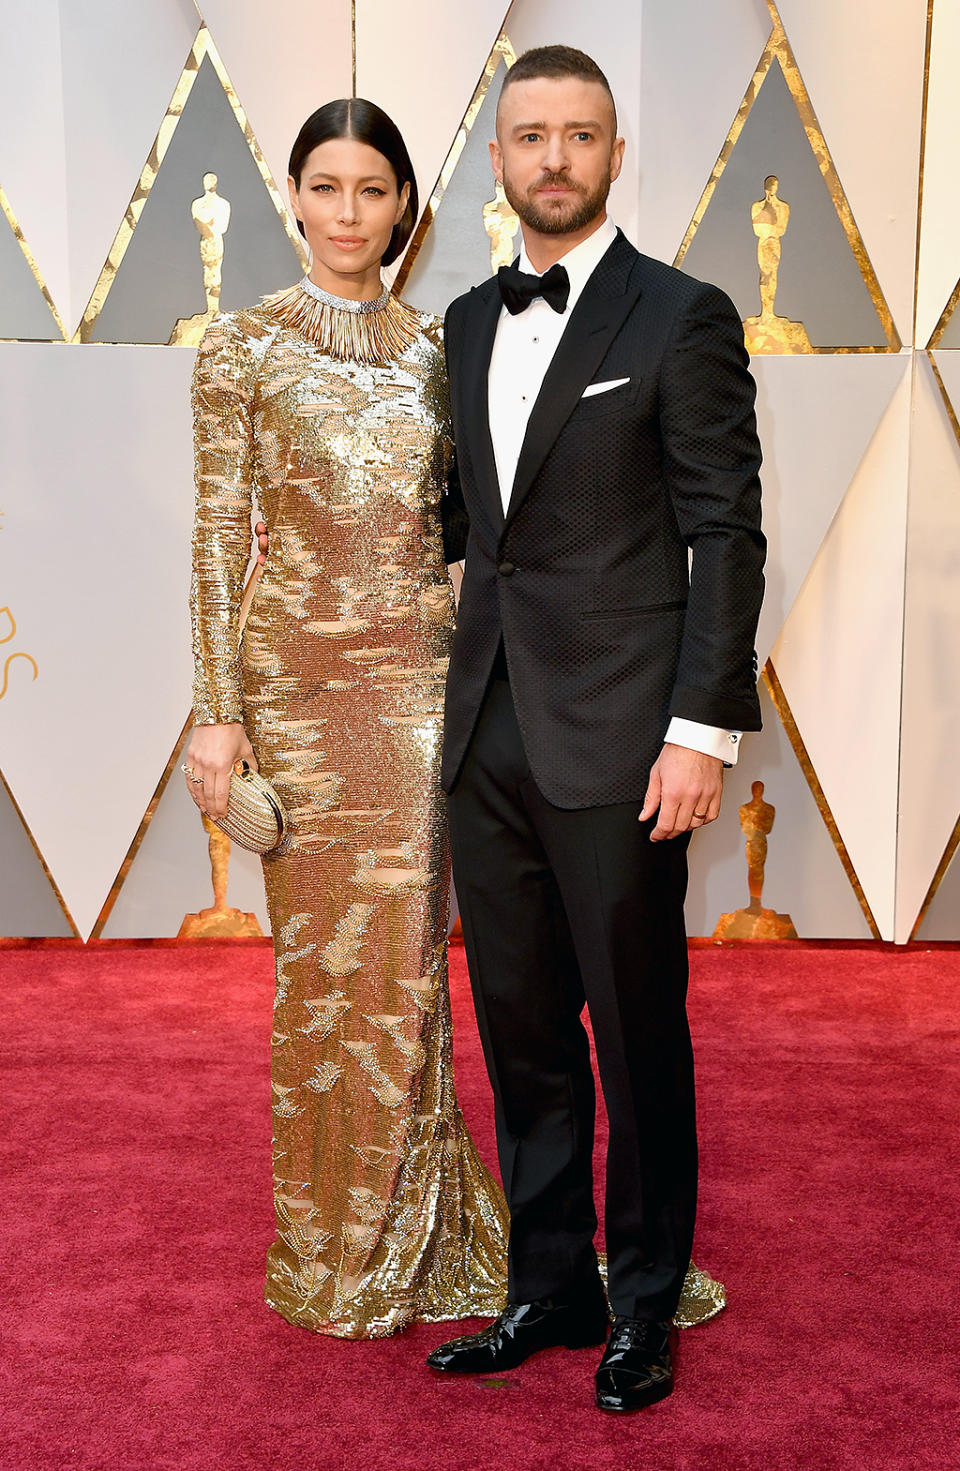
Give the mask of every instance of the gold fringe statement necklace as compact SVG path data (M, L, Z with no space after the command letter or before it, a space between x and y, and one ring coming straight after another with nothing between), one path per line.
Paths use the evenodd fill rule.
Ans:
M388 290L375 300L350 300L328 294L305 275L302 281L291 287L263 298L263 304L287 326L296 330L330 356L340 360L384 366L394 361L416 338L420 330L420 313L401 301Z

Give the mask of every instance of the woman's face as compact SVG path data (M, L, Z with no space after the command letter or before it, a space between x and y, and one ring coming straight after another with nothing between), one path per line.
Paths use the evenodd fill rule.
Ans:
M315 262L338 275L359 276L377 267L388 245L393 228L402 219L409 195L408 183L398 192L397 180L389 161L371 146L354 139L331 139L313 149L305 161L298 188L291 176L288 180L291 205L297 218L301 221Z

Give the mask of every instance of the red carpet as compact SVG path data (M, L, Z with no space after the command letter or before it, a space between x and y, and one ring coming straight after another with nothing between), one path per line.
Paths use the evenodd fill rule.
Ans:
M0 1458L3 1471L59 1471L59 1467L196 1471L623 1471L948 1468L957 1464L956 1329L957 1118L960 951L815 946L694 948L691 1004L700 1079L703 1184L697 1258L726 1281L732 1306L717 1322L681 1335L677 1393L661 1405L623 1421L601 1415L590 1403L595 1351L547 1353L494 1383L440 1381L421 1367L423 1353L449 1333L436 1325L368 1345L333 1341L290 1327L262 1305L263 1254L271 1232L267 1071L272 959L264 945L46 946L0 948L5 1035L0 1092L6 1195L0 1226L4 1355ZM458 950L454 964L461 1096L481 1146L492 1157L487 1094Z

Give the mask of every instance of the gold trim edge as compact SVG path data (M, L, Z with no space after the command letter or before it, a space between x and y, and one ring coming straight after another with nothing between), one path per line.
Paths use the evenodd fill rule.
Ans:
M111 289L144 208L204 59L209 58L286 233L304 270L308 262L301 238L292 225L289 214L211 35L205 24L201 24L129 204L117 232L72 342L88 342Z
M180 749L193 723L193 711L186 718L167 763L125 856L120 866L90 934L90 939L99 939L134 863L169 782ZM240 607L239 628L242 632L253 596L263 571L262 565L255 562L244 589Z
M767 659L761 676L824 823L874 939L882 941L882 936L830 807L771 660Z
M815 159L887 340L887 347L814 348L814 353L899 352L903 345L858 228L775 4L767 0L772 20L772 29L737 112L674 260L674 267L680 266L697 231L774 59L778 61Z
M908 943L915 941L942 882L960 845L960 817L958 817L922 904L909 934Z
M125 855L90 933L90 939L99 939L128 876L165 791L174 768L178 754L186 735L193 723L193 714L191 710L181 729L171 754L130 845Z
M960 280L958 280L939 318L927 345L927 351L936 349L939 345L960 299Z
M908 943L916 940L922 925L960 844L960 816L957 821L938 864L908 937ZM948 392L932 350L928 348L926 353L939 389L948 418L957 441L960 446L960 420Z
M67 332L59 311L43 278L35 258L4 190L0 185L0 210L9 225L30 270L44 298L63 341L67 341ZM3 341L31 341L48 339L24 339L2 338ZM50 341L55 342L59 339L52 337Z
M948 392L933 351L928 348L926 354L939 388L944 405L955 436L960 445L960 419Z
M72 931L72 937L82 941L81 933L73 918L56 881L12 791L1 769L0 772L0 785L8 798L23 828L45 876L52 890L63 915ZM35 938L18 936L5 938Z
M919 282L921 247L922 210L923 200L927 123L934 0L927 0L920 128L915 253L914 294L911 340L915 345L919 299Z
M443 164L429 199L423 210L394 282L393 289L397 295L401 293L432 224L445 192L451 180L495 74L502 58L508 68L518 59L504 27L495 41Z

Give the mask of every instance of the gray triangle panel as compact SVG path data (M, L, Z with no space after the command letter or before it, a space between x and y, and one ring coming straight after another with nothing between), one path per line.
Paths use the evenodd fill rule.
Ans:
M62 336L44 293L34 276L17 238L4 217L0 214L0 338L43 341L62 340Z
M939 349L953 350L960 349L960 309L956 305L949 317L937 345Z
M495 188L488 148L489 141L494 135L497 102L507 67L501 59L432 223L425 237L403 289L403 298L418 309L442 315L451 301L491 275L490 240L483 225L483 205L494 198Z
M954 856L918 929L916 938L921 942L934 941L960 941L960 850Z
M7 937L67 937L74 934L62 910L53 887L24 828L20 817L4 786L0 782L0 867L3 877L0 887L0 935Z
M101 934L103 938L175 937L185 916L213 903L208 842L199 814L189 796L180 769L190 737L187 732L176 755L173 771ZM227 904L246 912L255 912L265 934L269 932L260 859L232 844L229 860Z
M95 342L167 343L178 320L202 313L206 308L198 234L191 216L191 203L203 193L203 177L208 171L217 174L219 195L231 203L230 224L224 238L221 310L230 310L256 303L261 296L300 278L303 269L211 62L205 57L106 299L89 336Z
M779 195L790 207L789 223L781 239L781 257L775 307L776 315L803 322L813 347L887 347L887 337L811 147L779 63L774 58L681 266L690 275L719 284L732 298L742 319L760 314L757 238L751 223L751 205L764 196L764 178L774 174L779 180Z

